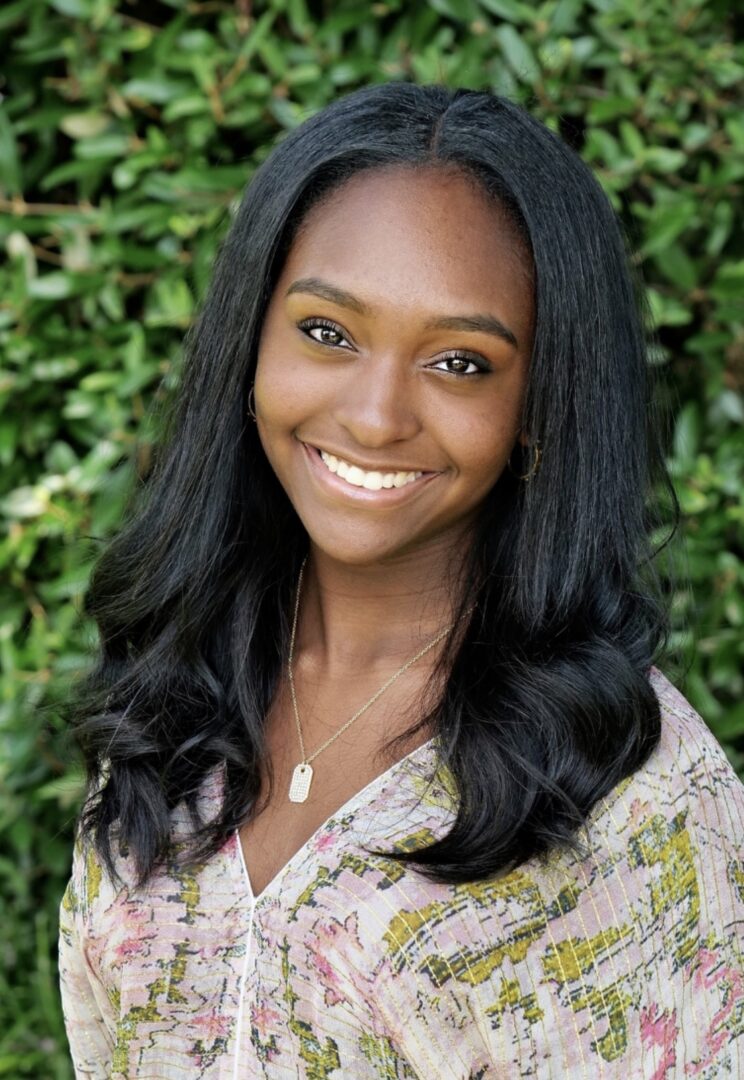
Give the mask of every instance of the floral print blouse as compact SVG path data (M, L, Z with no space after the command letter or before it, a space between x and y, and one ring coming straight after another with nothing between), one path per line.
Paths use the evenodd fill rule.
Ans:
M477 884L431 884L413 869L365 853L364 847L410 847L445 834L455 814L453 778L438 761L436 737L391 767L352 798L321 826L254 900L236 832L215 857L188 873L170 864L141 891L113 887L91 847L76 842L71 877L60 906L59 955L61 995L76 1077L230 1080L258 1077L318 1080L484 1080L519 1077L643 1080L744 1078L744 788L703 720L658 668L648 675L662 706L662 741L647 763L595 806L587 823L588 857L558 855ZM216 768L200 793L206 812L218 805L222 772ZM188 816L180 803L173 816L175 840L186 836Z

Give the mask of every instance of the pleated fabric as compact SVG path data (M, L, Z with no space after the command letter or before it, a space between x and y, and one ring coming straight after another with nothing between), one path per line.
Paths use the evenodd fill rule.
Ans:
M236 832L215 857L187 873L172 860L142 891L112 885L91 846L75 843L71 876L60 906L59 958L62 1004L76 1077L153 1080L268 1078L438 1080L527 1077L594 1080L744 1077L744 788L703 719L658 669L648 675L662 707L662 740L649 761L594 807L584 833L586 858L556 854L485 882L451 886L430 883L416 870L367 854L364 847L416 847L448 831L456 811L454 779L438 758L436 737L392 766L330 817L254 900ZM218 810L223 772L210 772L201 796L206 815ZM186 810L180 805L172 814L176 852L188 833ZM121 877L134 880L127 858L121 857Z

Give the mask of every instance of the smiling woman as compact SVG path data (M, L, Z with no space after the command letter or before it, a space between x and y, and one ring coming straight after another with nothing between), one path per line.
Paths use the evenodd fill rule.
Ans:
M364 589L378 594L381 575L391 584L393 573L409 596L397 615L388 603L364 632L362 649L347 662L364 670L381 637L403 631L399 651L405 654L411 622L419 617L420 600L442 576L454 550L464 551L476 513L502 473L520 431L533 331L533 286L530 250L504 211L472 179L449 166L402 166L361 171L307 212L268 304L259 343L254 400L261 446L316 550L311 561L309 591L326 591L328 571L368 582ZM431 627L441 625L452 595L445 583L441 597L431 608ZM340 462L330 472L319 452Z
M740 918L744 789L702 720L660 670L668 625L652 562L663 491L679 513L666 471L639 307L618 223L595 178L571 150L516 105L490 94L396 82L343 96L283 138L253 178L218 260L151 474L93 575L85 606L100 628L100 654L72 709L90 780L60 922L60 986L78 1076L392 1078L718 1076L742 1066Z

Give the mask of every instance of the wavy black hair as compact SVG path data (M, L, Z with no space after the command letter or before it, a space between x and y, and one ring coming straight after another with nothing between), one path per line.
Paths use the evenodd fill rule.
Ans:
M180 382L166 404L150 472L134 487L119 530L97 559L82 603L99 630L98 656L76 689L69 719L86 766L86 800L78 822L115 877L112 833L133 857L140 887L172 851L171 810L183 799L194 827L184 861L209 858L256 809L267 755L263 723L287 658L292 597L309 538L267 460L246 410L263 316L288 251L307 211L360 171L390 166L459 169L508 211L529 245L534 267L535 331L522 424L542 448L541 468L528 482L505 470L481 505L471 547L463 555L463 592L455 617L478 602L462 636L448 639L432 678L440 688L426 714L388 747L430 724L457 787L459 811L447 836L415 851L373 852L410 863L433 881L459 884L483 879L560 848L580 851L579 832L595 802L644 763L660 739L660 709L648 676L670 641L669 613L651 536L679 526L679 506L664 460L664 421L655 390L643 296L616 214L593 174L574 151L522 107L491 93L394 81L357 90L336 100L283 137L252 177L216 261L210 288L187 339ZM201 818L196 799L208 771L219 764L225 768L224 801L211 821Z

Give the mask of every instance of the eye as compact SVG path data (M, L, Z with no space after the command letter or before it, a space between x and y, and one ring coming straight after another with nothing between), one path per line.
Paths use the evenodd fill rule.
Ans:
M336 324L329 320L315 317L302 320L297 324L298 328L314 341L319 344L334 347L338 346L338 341L333 340L329 340L328 335L346 340L342 331ZM313 329L320 329L322 336L316 337L308 332Z
M491 370L489 365L479 357L472 357L467 355L456 353L442 358L431 366L443 371L439 364L455 365L454 370L451 366L445 373L458 377L463 376L469 377L487 373ZM465 370L469 367L472 370Z

